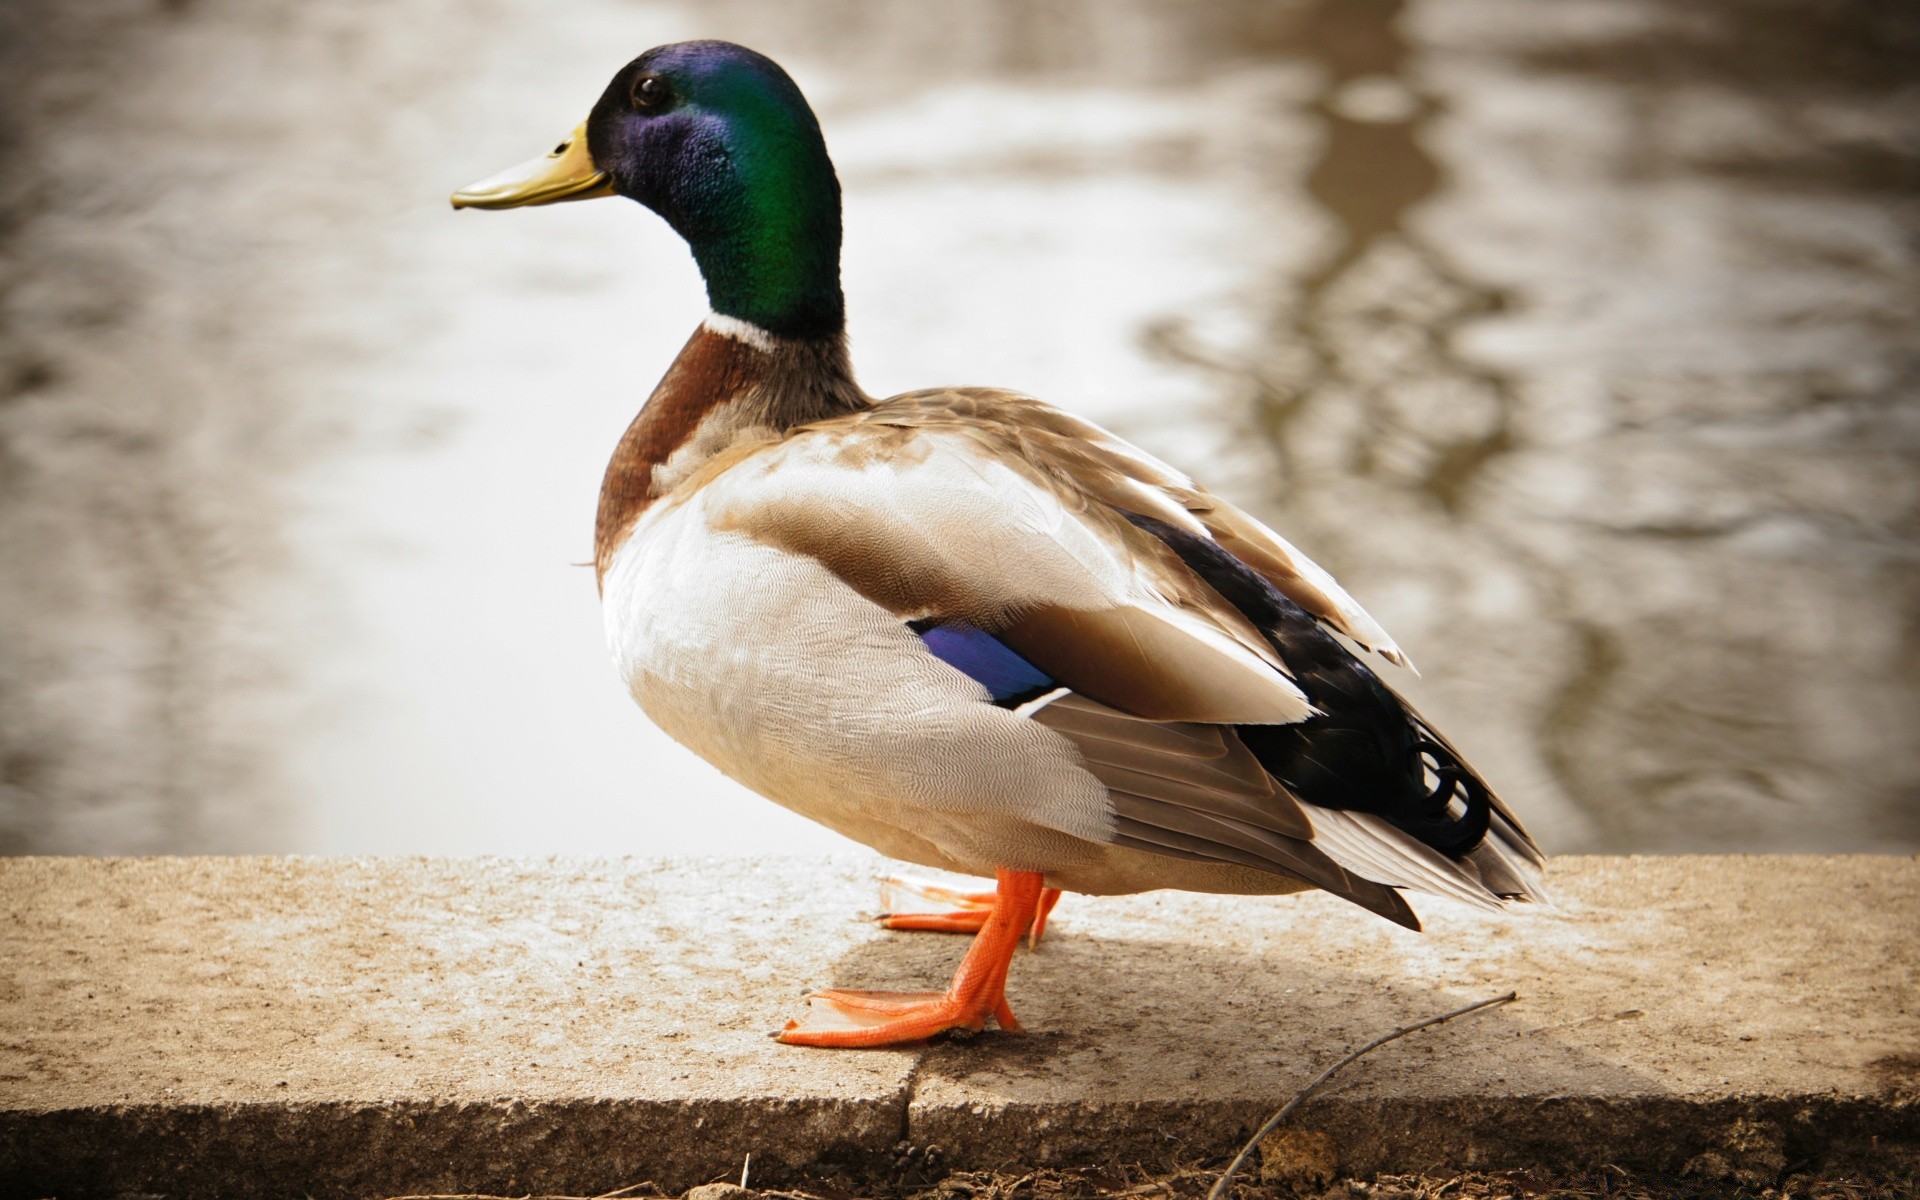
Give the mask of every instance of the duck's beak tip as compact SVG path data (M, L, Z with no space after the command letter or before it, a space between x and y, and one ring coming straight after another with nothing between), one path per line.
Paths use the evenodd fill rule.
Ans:
M449 197L454 210L472 208L492 210L540 205L614 195L609 176L595 165L588 149L584 122L550 153L462 188Z

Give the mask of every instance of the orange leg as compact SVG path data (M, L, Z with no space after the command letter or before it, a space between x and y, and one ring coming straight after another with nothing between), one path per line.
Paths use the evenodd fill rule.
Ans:
M812 994L806 1019L789 1023L778 1039L789 1044L829 1047L875 1047L918 1041L949 1030L981 1031L990 1016L1004 1029L1017 1032L1020 1028L1003 995L1011 958L1023 934L1035 925L1044 887L1041 873L1002 869L997 872L998 889L992 906L945 993L895 993L833 989Z
M888 910L877 918L882 927L894 930L978 933L984 926L997 901L997 892L963 892L922 881L893 877L882 884L882 902ZM1029 936L1029 947L1035 946L1043 935L1048 915L1060 897L1060 889L1043 888ZM948 911L902 911L915 901L945 907Z
M1043 936L1049 915L1061 898L1062 890L1055 888L1043 888L1029 933L1028 942L1030 949L1035 948Z

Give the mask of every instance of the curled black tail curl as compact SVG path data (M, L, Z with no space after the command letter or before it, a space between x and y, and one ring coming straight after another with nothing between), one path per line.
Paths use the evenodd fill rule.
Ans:
M1443 854L1456 858L1466 855L1479 845L1490 827L1492 808L1488 786L1447 744L1419 735L1414 743L1411 769L1428 785L1419 815L1385 815L1393 824ZM1423 736L1425 731L1424 723L1414 718Z

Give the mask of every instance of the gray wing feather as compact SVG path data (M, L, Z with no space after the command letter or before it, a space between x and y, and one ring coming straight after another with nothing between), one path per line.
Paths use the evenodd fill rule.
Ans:
M1136 717L1068 692L1030 713L1033 719L1067 736L1077 746L1089 771L1107 785L1116 820L1115 844L1176 857L1247 866L1303 880L1398 922L1418 929L1410 909L1392 888L1348 870L1312 843L1314 824L1302 806L1265 771L1230 726L1155 721Z

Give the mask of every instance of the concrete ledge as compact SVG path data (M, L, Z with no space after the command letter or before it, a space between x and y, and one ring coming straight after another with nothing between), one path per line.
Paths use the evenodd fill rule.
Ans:
M1404 1022L1511 987L1521 1002L1389 1047L1352 1068L1298 1122L1334 1135L1348 1172L1614 1163L1673 1171L1702 1154L1825 1170L1920 1166L1920 859L1727 857L1557 859L1551 878L1562 905L1508 920L1423 900L1428 933L1413 936L1328 897L1067 899L1042 949L1015 961L1011 996L1032 1032L910 1050L829 1053L780 1047L765 1035L798 1010L806 986L938 987L962 949L958 938L882 933L867 924L881 863L242 859L13 859L0 864L0 1192L21 1195L369 1196L407 1192L595 1193L647 1179L671 1190L736 1174L746 1153L768 1184L820 1164L884 1162L898 1141L939 1145L953 1166L1188 1159L1226 1152L1276 1103L1345 1049Z

